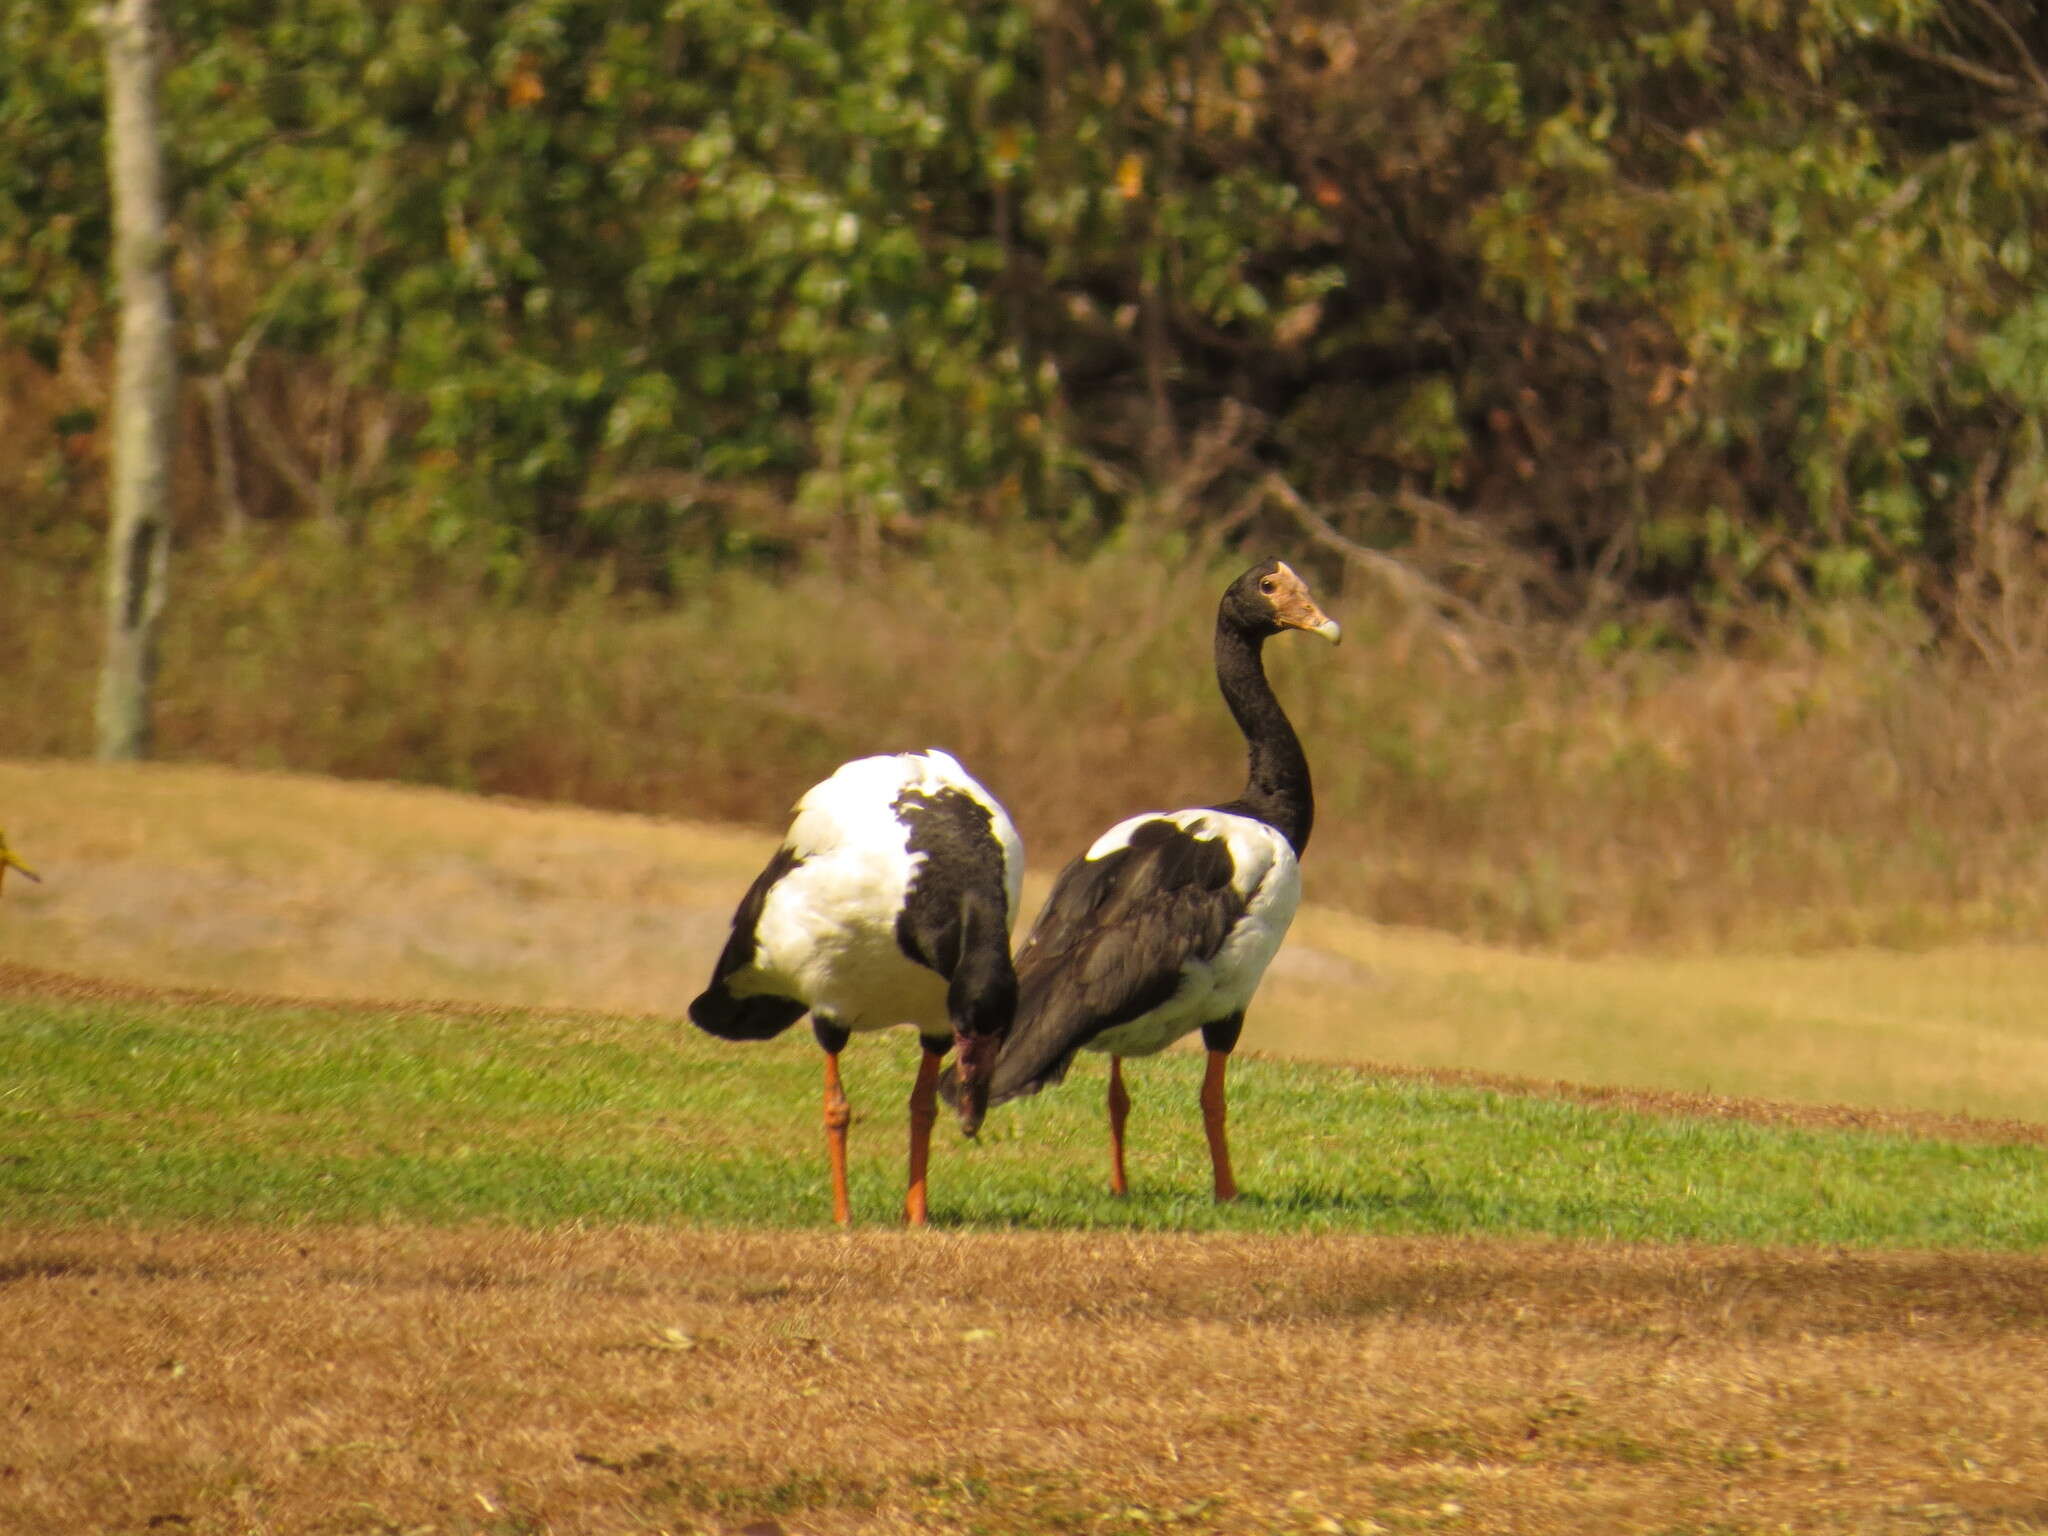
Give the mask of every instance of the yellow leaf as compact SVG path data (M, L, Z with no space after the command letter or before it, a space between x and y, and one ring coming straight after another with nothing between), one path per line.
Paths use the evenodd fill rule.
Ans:
M1115 181L1117 189L1126 200L1134 200L1142 194L1144 182L1144 162L1137 153L1126 153L1116 168Z
M546 94L545 87L531 59L522 57L507 80L505 87L506 102L515 109L529 107L543 100Z

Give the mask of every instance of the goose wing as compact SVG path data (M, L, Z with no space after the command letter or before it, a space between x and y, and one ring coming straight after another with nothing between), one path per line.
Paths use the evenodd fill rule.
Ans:
M1020 1000L1015 1023L992 1078L991 1103L1026 1094L1059 1080L1076 1050L1107 1029L1141 1017L1172 999L1192 965L1214 959L1247 911L1247 881L1229 842L1186 814L1140 818L1120 825L1062 872L1016 963Z
M735 913L730 936L715 965L710 985L689 1004L689 1016L698 1027L713 1035L732 1040L765 1040L780 1034L808 1012L806 1003L770 994L741 995L731 990L732 979L752 966L758 947L757 930L770 890L805 861L787 843L778 849L747 891Z

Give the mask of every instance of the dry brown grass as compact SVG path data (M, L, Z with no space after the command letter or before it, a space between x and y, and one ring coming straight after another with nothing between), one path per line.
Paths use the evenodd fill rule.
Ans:
M0 1525L20 1532L726 1532L771 1519L793 1532L948 1530L1622 1532L2023 1532L2048 1528L2048 1261L2035 1258L1809 1255L1485 1242L494 1231L12 1231L0 1243L0 1374Z
M564 1003L672 1013L695 992L724 939L733 906L773 842L757 833L558 807L543 808L417 788L186 767L0 762L0 821L52 866L42 886L9 885L0 908L0 955L41 965L133 980L315 996L435 997L493 1003Z

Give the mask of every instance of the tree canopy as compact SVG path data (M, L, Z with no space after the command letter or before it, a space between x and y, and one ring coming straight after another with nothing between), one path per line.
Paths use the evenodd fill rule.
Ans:
M1035 520L1085 540L1137 516L1176 527L1251 526L1290 498L1355 545L1405 550L1458 601L1499 613L1623 598L1890 593L1930 602L2020 581L2042 532L2048 300L2034 262L2048 203L2048 23L2020 0L1643 0L1597 7L1557 0L828 0L417 0L371 9L341 0L181 0L165 79L186 366L215 430L193 440L218 471L188 515L324 518L357 532L603 556L657 585L703 561L890 540L944 520ZM77 7L39 0L0 17L0 336L17 371L103 346L110 322L99 46ZM16 467L14 502L49 518L81 485ZM68 407L19 447L25 464L92 426Z

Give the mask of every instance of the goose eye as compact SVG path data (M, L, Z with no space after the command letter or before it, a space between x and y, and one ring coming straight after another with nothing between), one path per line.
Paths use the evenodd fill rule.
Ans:
M1271 596L1277 589L1277 583L1274 578L1270 577L1261 580L1260 589L1263 594Z

